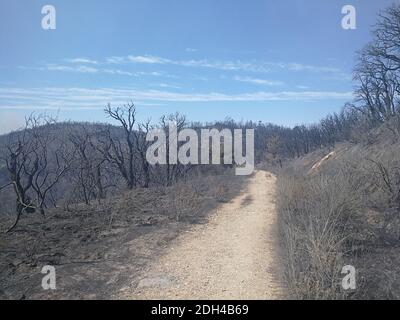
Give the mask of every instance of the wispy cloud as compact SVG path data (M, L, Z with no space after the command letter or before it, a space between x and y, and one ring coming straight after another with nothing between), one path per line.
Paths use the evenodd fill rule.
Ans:
M87 64L98 64L98 61L85 58L76 58L72 59L66 59L66 61L70 63Z
M135 73L130 72L117 69L103 69L105 70L101 70L105 73L111 74L113 75L117 75L134 76L138 76L134 74Z
M182 89L180 88L182 87L173 84L161 83L155 85L162 88Z
M227 71L236 71L257 72L267 72L271 71L270 67L266 65L249 62L244 62L239 60L235 61L215 61L204 59L202 60L187 60L175 61L174 64L186 67L198 67L215 69Z
M164 72L158 71L139 71L133 72L125 70L109 68L94 67L90 66L80 65L74 65L46 64L45 66L37 67L18 66L18 69L25 70L47 71L60 72L68 72L75 73L92 74L99 73L105 74L125 76L138 77L143 76L156 77L173 78L177 78L177 76L171 75Z
M127 61L126 60L124 57L113 56L111 57L107 57L106 59L106 63L113 64L121 64Z
M236 60L223 60L199 59L179 60L175 60L153 55L130 55L128 56L115 56L106 58L106 63L117 64L135 63L140 64L166 64L187 67L207 68L223 70L254 72L265 72L263 73L279 70L285 70L291 72L300 72L323 73L335 75L342 75L342 79L345 73L341 69L330 66L319 66L311 65L295 62L286 63L257 60L248 61Z
M186 68L202 68L249 74L262 73L281 73L282 71L289 72L304 72L321 74L321 79L326 80L347 81L351 80L351 75L344 72L338 68L329 66L317 66L299 63L288 63L264 61L221 60L201 59L197 59L175 60L153 55L130 55L126 56L114 56L108 57L100 61L83 58L65 59L63 64L49 63L41 67L29 67L19 66L20 69L29 69L51 71L83 73L89 74L100 73L123 76L154 76L172 78L178 78L178 76L159 71L144 71L132 70L131 64L146 65L168 65ZM238 75L232 80L262 85L266 85L271 86L284 84L280 81L263 79L259 76Z
M305 90L309 89L309 87L304 85L297 85L296 88L298 89Z
M239 60L233 61L220 61L205 59L174 60L161 57L157 56L145 55L140 55L136 56L130 55L125 57L110 57L105 60L109 63L116 64L132 63L145 64L166 64L179 66L186 67L194 67L209 68L223 70L239 70L259 72L266 72L270 70L264 65L259 64L255 63L243 62Z
M172 61L160 57L154 56L144 55L146 56L133 56L131 55L127 57L127 59L128 61L136 63L151 64L162 64L171 63Z
M299 63L289 63L287 64L282 64L282 68L287 68L288 70L295 71L307 71L321 73L336 73L341 72L341 70L333 67L319 66L308 65Z
M45 68L49 71L65 71L69 72L86 73L95 73L99 72L99 69L92 67L82 65L76 66L71 66L52 64L48 64Z
M284 84L282 81L276 81L272 80L260 79L256 78L248 77L235 76L234 79L235 81L244 82L260 85L271 86L280 86Z
M351 100L353 96L351 92L319 91L281 91L271 92L261 91L237 94L231 94L220 92L198 93L180 93L162 90L144 90L121 88L98 88L50 87L26 89L22 88L0 88L0 109L14 109L45 108L52 109L56 108L69 109L79 109L102 108L106 103L122 104L132 99L140 101L144 103L161 102L254 102L281 101L310 101L333 100Z
M95 73L99 72L99 69L92 67L81 65L69 65L51 64L47 64L44 66L36 67L18 66L18 69L22 70L26 70L47 71L55 71L66 72L85 73Z

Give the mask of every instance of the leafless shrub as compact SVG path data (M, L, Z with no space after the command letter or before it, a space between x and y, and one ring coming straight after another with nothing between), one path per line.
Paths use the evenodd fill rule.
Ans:
M226 202L227 198L228 188L226 185L222 184L218 184L215 188L214 193L215 199L219 202Z
M171 208L174 213L175 218L178 222L182 217L192 216L196 216L199 211L200 207L200 200L198 195L195 191L193 187L188 183L180 183L169 190L168 198L170 199L171 203Z
M393 205L398 210L400 210L400 168L395 160L392 157L391 159L379 160L372 159L368 159L373 165L372 172L374 177L373 182L383 194L387 200L386 204Z

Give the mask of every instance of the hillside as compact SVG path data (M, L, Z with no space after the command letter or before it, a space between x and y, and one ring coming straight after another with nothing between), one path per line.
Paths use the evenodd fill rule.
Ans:
M68 210L60 208L48 210L45 218L34 214L22 217L20 226L11 233L3 233L12 221L12 217L0 220L0 299L102 299L115 298L127 287L135 288L144 276L143 271L150 265L172 245L174 239L199 225L207 224L221 205L229 202L239 194L246 185L246 178L235 177L231 170L219 175L196 178L189 182L181 182L174 186L164 188L139 189L116 196L91 205L79 204L75 205ZM41 270L44 265L55 266L58 274L57 283L58 290L43 291L41 285Z
M367 136L357 143L341 143L332 148L319 150L295 160L282 170L278 182L278 208L285 253L287 282L291 284L292 294L299 298L400 299L400 283L398 278L400 258L400 219L398 213L399 208L400 174L400 143L397 135L389 127L393 124L387 124L368 132ZM340 286L341 270L344 265L353 265L357 273L357 289L345 292Z

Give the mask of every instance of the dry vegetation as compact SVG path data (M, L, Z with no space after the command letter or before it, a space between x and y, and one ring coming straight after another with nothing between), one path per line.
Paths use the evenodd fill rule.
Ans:
M354 73L356 101L339 115L329 116L316 126L326 130L332 144L290 163L281 173L278 185L278 206L285 264L285 276L293 297L309 299L337 299L341 298L400 299L400 281L397 275L399 271L400 217L400 111L399 103L400 83L400 49L398 41L400 37L400 5L394 4L381 13L373 30L373 40L359 52ZM344 291L341 285L342 267L346 265L353 265L357 272L357 286L355 290ZM301 144L309 151L310 139L303 139ZM311 126L308 131L309 135L313 132Z
M209 124L191 123L178 113L162 117L158 123L137 123L134 103L118 107L107 106L104 111L117 125L70 123L58 123L47 117L31 116L22 130L0 137L0 286L0 297L11 298L44 297L39 286L40 266L47 264L61 267L65 290L53 293L57 298L83 297L108 298L128 280L134 283L144 266L190 223L201 223L218 203L229 201L245 179L232 176L234 165L206 166L169 163L169 156L165 165L150 165L146 159L146 135L152 128L167 129L169 121L176 123L177 128L255 129L255 163L279 171L277 204L279 215L286 280L293 297L313 299L368 298L400 298L400 282L397 276L400 263L400 106L400 5L395 4L382 13L373 31L373 41L360 51L354 73L356 102L345 106L341 112L330 115L313 125L301 125L289 128L258 122L237 123L230 119ZM342 267L349 263L357 268L357 290L343 291L340 284ZM84 278L90 279L93 287L83 288Z
M4 233L13 217L2 221L0 236L0 299L16 299L55 298L59 299L94 298L112 298L115 293L128 284L133 285L139 281L143 268L159 255L167 247L168 243L192 224L205 223L213 209L220 205L221 198L228 200L234 197L244 183L246 178L235 177L233 170L226 170L217 175L195 177L189 182L180 182L170 187L139 188L103 200L99 203L74 205L67 211L61 208L49 210L46 218L36 215L23 216L17 229L12 233ZM41 290L41 267L47 264L56 266L59 277L59 290L51 292ZM228 186L221 189L221 184Z
M315 163L319 163L321 158L320 152L293 163L281 173L278 183L278 203L281 233L283 238L286 278L294 297L310 299L366 298L373 299L400 298L400 282L398 278L400 227L399 205L400 177L400 144L389 139L387 127L383 126L371 133L376 141L372 144L364 143L340 145L335 152L336 156L329 157L316 168L310 170ZM341 286L342 274L342 267L349 264L355 266L357 271L357 290L344 291ZM315 161L310 161L313 155ZM331 153L327 149L325 154Z

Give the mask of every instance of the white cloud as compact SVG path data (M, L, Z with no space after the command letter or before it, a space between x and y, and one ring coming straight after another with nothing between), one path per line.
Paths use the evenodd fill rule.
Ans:
M124 57L113 56L111 57L107 57L106 59L106 63L113 64L121 64L125 62L126 62Z
M213 61L205 59L201 60L195 60L187 60L173 61L172 64L188 67L198 67L215 69L229 71L236 71L259 72L269 72L270 68L264 65L255 63L243 62L239 60L235 61Z
M116 56L108 57L105 59L106 63L111 64L123 64L130 63L149 64L160 64L173 63L173 61L156 56L146 55L140 55L136 56L132 55L127 55L129 56Z
M157 71L139 71L133 72L119 69L94 67L82 65L69 65L51 64L47 64L43 67L34 67L18 66L17 68L21 70L30 70L45 71L62 72L85 73L101 73L114 75L129 76L135 77L144 76L156 77L173 78L178 78L177 76L171 75L163 72Z
M315 73L325 73L335 75L342 75L342 79L344 73L338 68L327 66L318 66L310 65L294 62L288 63L264 61L255 60L251 61L231 60L220 61L216 60L204 59L174 60L152 55L131 55L124 57L110 57L106 58L106 63L117 64L131 63L146 64L167 64L188 67L194 67L209 68L221 70L256 72L269 72L278 69L282 69L293 72L301 72L303 71Z
M171 61L166 59L155 56L147 56L149 55L141 56L133 56L131 55L127 57L127 59L128 61L136 63L153 64L161 64L170 63Z
M76 72L87 73L97 73L99 70L95 68L86 66L79 66L76 70L78 71Z
M81 109L102 108L106 103L122 104L132 99L151 103L155 101L160 102L247 102L288 101L310 101L333 100L350 100L354 97L351 92L319 91L285 91L269 92L263 91L235 94L230 94L218 92L200 93L179 93L167 91L155 90L143 90L120 88L98 88L94 89L69 87L65 88L61 87L48 87L46 88L33 88L29 89L15 88L0 88L0 109L28 109L35 105L35 108L61 109Z
M64 71L68 72L87 73L97 73L99 70L97 68L85 66L69 66L52 64L48 64L45 68L49 71Z
M114 56L105 58L104 62L83 58L77 58L68 60L71 64L67 65L63 64L48 64L44 67L26 67L20 66L19 69L28 70L37 70L58 71L82 73L105 73L114 75L129 76L161 76L171 78L178 78L176 76L158 71L137 71L123 70L122 67L118 69L111 68L110 65L144 64L153 65L169 65L192 68L204 68L227 71L231 71L251 73L267 73L272 72L279 73L283 70L287 72L303 72L320 73L324 75L321 79L326 80L351 81L351 75L345 73L338 68L327 66L316 66L293 62L289 63L262 61L223 60L223 61L204 59L171 60L159 56L149 55L129 55L127 56ZM251 77L238 75L233 80L262 85L282 85L283 83L279 81L269 80L258 77ZM100 66L108 65L108 67L101 68Z
M284 84L282 81L276 81L272 80L260 79L256 78L248 77L235 76L234 79L235 81L246 82L255 84L259 85L274 86L280 86Z
M178 87L180 86L164 83L158 83L160 84L156 84L156 86L164 88L170 88L177 89L181 89L181 87Z
M103 69L105 70L101 70L105 73L116 75L121 75L132 76L136 76L135 74L130 72L117 69Z
M66 61L70 63L87 64L98 64L98 62L97 61L84 58L75 58L73 59L67 59Z
M283 64L282 67L292 71L307 71L321 73L337 73L341 72L341 70L337 68L332 67L318 66L307 65L299 63L291 63L287 64Z

